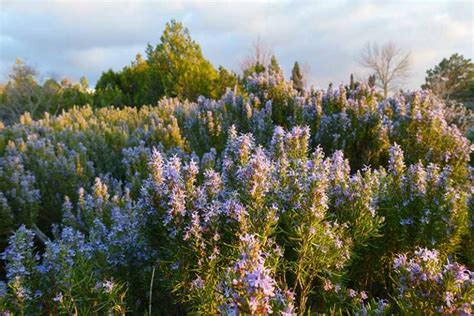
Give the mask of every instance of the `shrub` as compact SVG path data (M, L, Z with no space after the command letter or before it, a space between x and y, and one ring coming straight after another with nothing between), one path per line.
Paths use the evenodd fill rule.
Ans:
M26 113L18 124L0 127L0 244L6 281L0 284L0 309L16 313L73 313L100 314L105 313L224 314L247 313L258 315L299 313L367 314L372 315L419 312L426 308L435 313L469 312L465 304L472 295L472 280L459 282L473 262L472 246L472 171L469 166L472 146L460 129L465 127L452 111L426 91L401 94L383 101L374 90L363 84L335 89L296 92L280 71L271 70L247 77L245 92L229 91L218 101L201 97L195 102L164 99L154 106L93 109L88 106L34 120Z

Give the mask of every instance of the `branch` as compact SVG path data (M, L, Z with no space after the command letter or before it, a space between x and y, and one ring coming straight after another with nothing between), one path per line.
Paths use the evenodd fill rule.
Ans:
M37 236L43 244L51 240L47 237L47 235L43 233L35 223L32 226L33 231L35 232Z

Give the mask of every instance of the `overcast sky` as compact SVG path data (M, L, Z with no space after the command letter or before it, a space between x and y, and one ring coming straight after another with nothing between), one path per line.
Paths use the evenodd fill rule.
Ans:
M411 52L413 66L412 75L404 87L410 89L418 88L424 80L426 69L431 68L443 58L457 52L474 59L474 1L245 1L110 1L97 0L83 1L0 0L0 80L4 82L16 58L20 58L38 69L43 76L67 77L77 81L84 74L93 85L102 72L110 68L118 70L132 61L137 53L143 53L148 42L156 45L167 21L174 19L182 22L189 28L191 35L201 46L204 54L216 67L221 65L239 72L242 59L252 51L252 43L258 38L274 53L288 75L295 60L306 66L309 83L319 87L326 87L329 82L337 84L348 81L349 73L354 72L357 77L366 77L355 61L366 41L385 42L389 40L396 42L403 50Z

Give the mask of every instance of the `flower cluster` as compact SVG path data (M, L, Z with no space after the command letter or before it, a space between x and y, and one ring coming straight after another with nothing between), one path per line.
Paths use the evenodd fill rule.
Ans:
M35 286L35 281L36 267L39 257L34 248L34 233L23 225L9 238L9 245L1 255L1 259L7 263L5 267L8 280L8 285L11 289L11 299L20 309L24 309L32 311L32 306L38 297L42 295L41 291L36 291Z
M408 311L413 312L468 315L472 314L472 299L474 296L474 275L465 266L442 259L438 251L425 248L419 248L411 255L405 254L401 254L396 257L393 262L393 267L396 277L396 282L398 286L398 296L397 303L402 311Z
M0 250L6 283L0 282L0 309L20 314L123 313L125 309L142 314L159 305L165 313L227 313L272 314L343 313L376 314L421 311L432 297L432 313L470 313L466 298L472 297L472 274L461 265L472 266L474 261L472 225L472 170L469 166L472 144L462 134L469 129L468 120L461 119L458 111L441 103L428 91L396 94L393 98L382 99L375 89L360 83L320 90L296 91L279 69L270 69L243 79L242 89L228 90L219 101L200 97L196 102L164 99L155 106L92 109L88 105L35 121L27 113L18 124L0 127ZM394 254L398 254L394 277L389 279ZM459 263L445 261L456 257Z
M462 235L468 230L468 224L466 220L468 215L468 192L462 189L463 184L458 184L452 180L453 169L450 165L442 167L431 163L425 166L420 162L405 168L404 154L398 145L394 145L391 150L389 173L384 181L389 186L378 196L378 202L381 206L383 216L386 218L386 232L396 233L399 238L409 245L416 246L434 247L446 253L454 251L460 244ZM391 241L386 242L387 250L396 252L404 250L395 244L392 250Z
M290 293L284 294L280 292L275 281L271 276L272 272L265 265L266 258L267 254L262 251L262 245L257 236L248 234L240 237L240 248L241 252L240 257L231 268L227 270L225 281L222 285L224 296L226 301L225 305L221 306L221 311L226 315L248 314L255 315L265 315L277 312L276 307L284 315L292 315L293 299Z

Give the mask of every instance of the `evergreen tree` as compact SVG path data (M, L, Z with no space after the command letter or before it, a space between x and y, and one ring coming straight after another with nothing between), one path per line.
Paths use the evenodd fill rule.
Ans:
M135 60L128 66L123 69L121 76L121 82L122 88L130 103L130 105L139 106L146 104L155 104L162 96L162 91L157 87L153 87L153 81L150 72L150 68L148 62L139 54L137 54Z
M368 86L371 88L375 87L376 83L376 78L375 74L371 75L370 75L368 79Z
M281 68L275 56L276 55L272 55L270 63L270 67L269 67L271 71L276 72L280 72L281 70Z
M258 74L264 72L265 72L266 68L264 65L257 61L255 64L253 64L244 70L243 73L244 78L246 78L250 76L255 73Z
M427 71L427 76L425 79L425 84L421 87L425 89L430 89L439 97L444 100L465 100L474 99L474 63L469 59L465 58L461 55L457 54L453 54L449 59L445 58L437 65L434 68Z
M228 86L233 88L238 80L236 75L221 67L216 71L208 60L204 58L199 44L193 41L187 28L180 23L173 20L165 25L165 29L160 39L160 43L155 46L149 44L146 50L146 60L138 53L136 59L128 66L124 67L121 71L116 73L111 70L103 73L96 86L96 103L100 106L108 105L107 102L115 102L114 105L130 105L139 106L145 104L155 104L164 96L195 100L201 95L208 97L219 98Z
M124 105L128 103L124 94L123 89L121 82L121 72L117 73L110 69L107 71L102 73L102 74L98 81L97 81L95 89L96 91L94 99L94 105L97 107L102 107L110 105L120 106Z
M237 75L232 71L229 71L222 66L221 65L218 69L218 76L216 85L215 90L216 97L219 98L225 93L227 88L233 89L234 87L239 85L239 79Z
M191 37L188 29L183 26L183 24L173 20L165 25L165 29L161 38L161 43L154 47L148 45L147 52L148 62L153 74L160 75L152 78L159 81L165 95L173 97L187 98L194 101L200 94L211 98L215 93L214 84L218 78L218 74L209 61L204 58L200 46Z
M291 79L293 83L293 87L298 91L300 92L304 91L304 87L305 85L303 76L301 72L300 66L299 66L298 62L295 62L292 72Z

